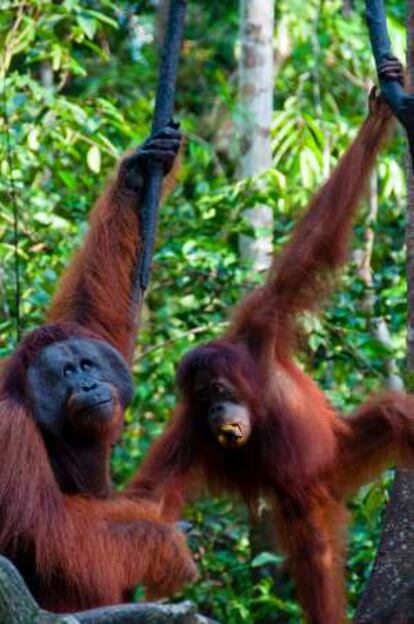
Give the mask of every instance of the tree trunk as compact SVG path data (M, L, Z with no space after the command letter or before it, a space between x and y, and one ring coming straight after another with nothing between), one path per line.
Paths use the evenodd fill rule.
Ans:
M355 620L356 624L408 624L414 622L413 590L414 580L414 475L412 471L398 470L394 482L389 503L385 514L383 532L373 571L358 607ZM408 168L408 212L406 237L407 247L408 316L407 362L408 372L407 379L412 378L414 371L414 183L412 162ZM414 0L409 0L408 5L409 12L407 28L408 56L407 62L411 85L414 85ZM413 384L409 381L409 390L413 390Z
M381 540L372 574L358 606L355 619L355 624L407 624L414 622L414 613L412 599L414 576L414 511L413 498L414 492L412 474L407 471L398 471L392 490L390 500L384 518L384 525Z
M240 73L240 97L241 111L240 132L241 148L239 174L241 178L257 175L271 167L272 159L270 134L273 105L273 46L274 0L240 0L241 46ZM271 207L259 204L246 211L245 216L253 231L253 236L241 235L239 243L242 257L250 261L256 271L266 270L270 266L272 254L272 232L273 220Z
M98 608L71 614L63 614L59 615L44 611L39 607L30 593L18 571L8 559L0 556L0 624L7 624L219 624L210 619L198 614L195 605L188 600L177 604L155 603L125 604Z

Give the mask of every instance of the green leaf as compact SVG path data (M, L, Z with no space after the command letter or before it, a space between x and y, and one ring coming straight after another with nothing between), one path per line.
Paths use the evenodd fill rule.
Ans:
M95 145L88 150L87 157L87 162L89 169L95 173L99 173L101 168L101 153L99 147Z
M96 19L89 14L85 12L77 15L76 20L78 24L84 33L89 39L93 39L96 33L97 23Z
M31 150L36 151L38 150L40 145L39 140L39 130L38 128L34 128L29 132L27 140L28 144L28 145Z
M251 567L258 567L272 564L276 565L280 565L284 561L284 557L270 552L262 552L255 557L251 562Z

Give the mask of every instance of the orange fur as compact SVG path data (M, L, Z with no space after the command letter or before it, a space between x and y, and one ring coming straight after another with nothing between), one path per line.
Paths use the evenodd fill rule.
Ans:
M130 360L136 333L136 308L131 302L131 276L140 241L138 215L140 194L125 189L121 173L97 203L91 218L91 228L84 244L62 280L47 317L55 323L41 327L26 338L11 357L0 368L0 552L11 558L20 570L42 607L57 611L69 611L122 602L139 582L144 584L150 596L170 595L195 576L195 568L183 537L175 528L160 519L159 506L142 501L129 501L120 495L112 500L94 499L94 492L111 493L110 462L111 448L119 433L124 418L120 405L116 405L112 425L104 428L99 442L92 449L81 441L76 456L62 457L62 462L70 462L69 471L83 474L82 490L86 495L65 495L59 487L43 436L34 419L26 391L26 370L45 346L74 337L108 341Z
M144 583L152 595L169 595L194 577L195 570L183 539L173 528L160 520L158 507L142 501L134 502L122 499L100 501L78 496L64 496L57 486L42 439L32 418L23 406L4 397L0 401L0 452L2 459L0 487L0 550L17 564L43 607L58 611L65 611L121 602L137 583Z
M89 329L119 350L127 361L131 361L138 329L137 322L137 306L131 300L131 281L140 244L139 199L136 193L124 188L122 177L122 167L119 174L96 203L90 218L90 230L83 245L62 278L49 310L47 320L52 323L75 322ZM176 166L163 182L163 197L175 187Z
M275 526L298 588L298 596L309 624L341 624L346 621L344 585L344 529L346 518L344 499L351 491L391 462L413 459L413 399L403 394L390 394L375 399L348 419L339 416L315 383L296 366L294 359L298 315L317 309L331 282L330 277L345 263L353 218L362 197L379 151L392 124L391 111L381 98L372 99L370 113L351 145L328 180L316 194L294 232L291 241L274 261L265 285L248 296L236 310L228 330L221 339L197 348L185 357L178 370L178 382L183 397L169 427L154 446L127 490L131 497L147 497L162 504L164 517L174 518L191 494L206 485L214 492L227 491L238 493L251 508L256 508L260 495L268 498L273 505ZM237 399L249 410L252 431L248 443L230 451L219 445L210 430L205 409L198 401L194 383L199 370L215 379L224 377L236 390Z

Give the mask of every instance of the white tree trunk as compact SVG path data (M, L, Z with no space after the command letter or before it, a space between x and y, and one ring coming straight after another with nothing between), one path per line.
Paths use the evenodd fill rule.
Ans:
M241 178L256 175L271 167L272 159L270 134L273 104L273 48L274 0L240 0L241 46L241 53L239 73L240 77L240 91L241 119L240 123L241 149L239 173ZM256 270L266 270L270 265L272 253L272 233L273 219L271 207L264 205L257 205L244 213L253 230L253 237L240 236L240 250L242 257L249 259Z

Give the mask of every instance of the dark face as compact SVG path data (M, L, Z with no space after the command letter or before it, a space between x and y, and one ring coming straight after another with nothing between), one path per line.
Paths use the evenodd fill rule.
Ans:
M246 444L249 439L251 431L250 410L238 395L237 390L228 379L222 376L213 377L201 372L196 378L194 384L194 392L197 402L201 404L206 411L209 425L213 434L221 446L228 448L237 448Z
M60 436L70 433L90 436L96 434L101 436L103 431L113 429L122 417L122 410L131 399L132 393L132 384L126 364L116 350L104 342L83 338L71 339L55 343L43 349L34 363L29 367L27 375L27 395L30 401L35 420L44 431Z

